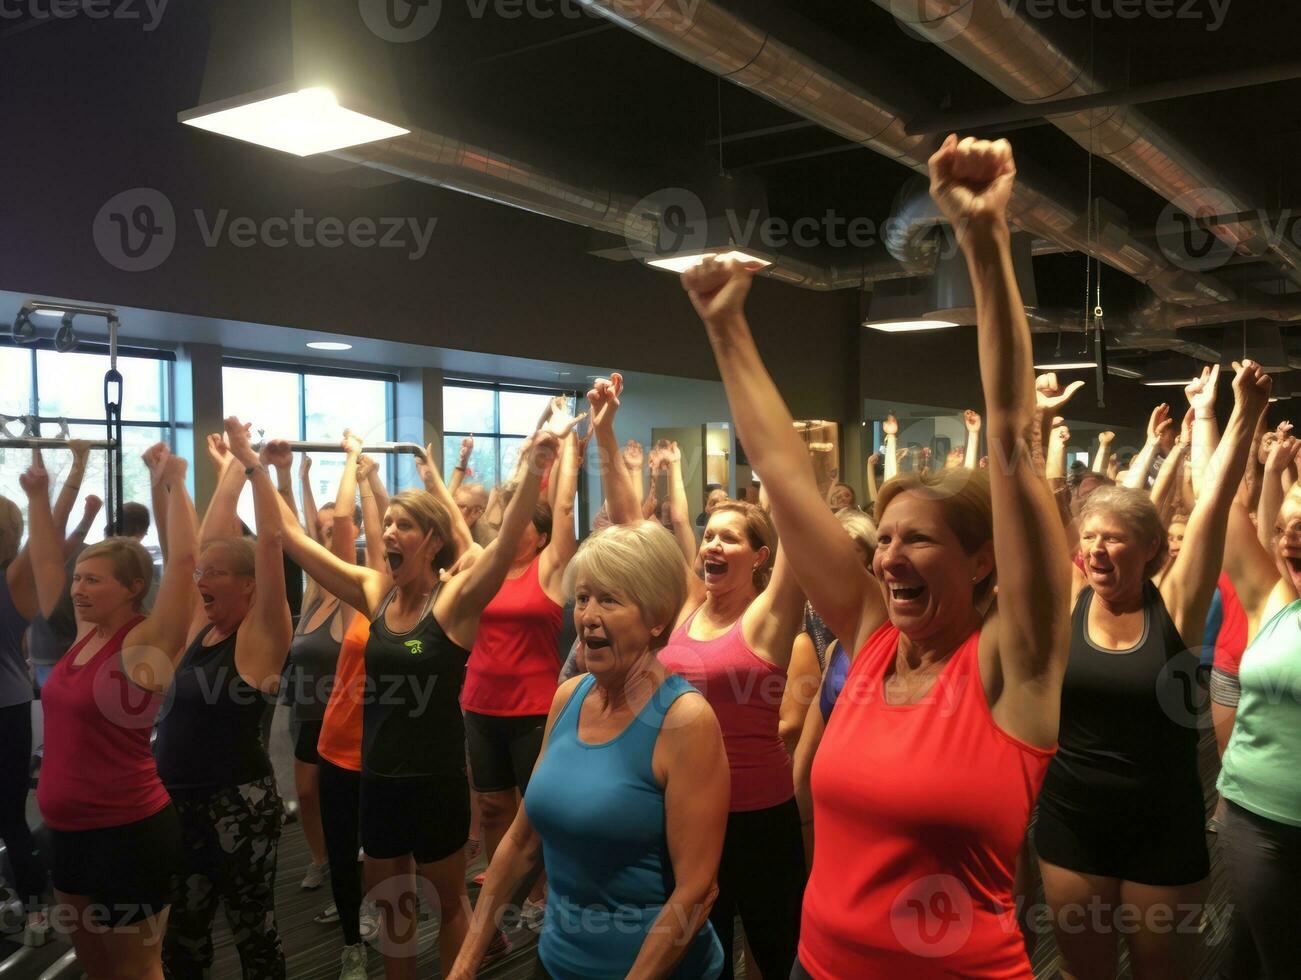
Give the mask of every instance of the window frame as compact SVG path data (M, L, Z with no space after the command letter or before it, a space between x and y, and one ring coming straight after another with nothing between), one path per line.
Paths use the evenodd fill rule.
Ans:
M493 438L496 442L497 454L498 484L504 483L510 474L504 474L502 469L501 442L503 438L518 439L527 437L532 433L501 433L500 395L504 392L553 396L562 395L574 399L575 411L580 411L585 400L583 394L577 389L539 384L535 382L490 380L480 378L449 376L443 378L442 390L443 404L439 407L445 418L446 389L450 387L493 391L493 431L476 433L461 430L445 429L441 436L445 438L462 438L473 435ZM579 529L588 527L588 497L586 481L580 472L577 482L577 497L575 505L575 515Z

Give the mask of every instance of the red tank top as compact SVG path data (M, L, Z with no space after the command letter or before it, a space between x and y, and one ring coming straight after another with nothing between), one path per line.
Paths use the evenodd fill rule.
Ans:
M361 757L363 710L366 697L365 651L369 638L371 624L365 615L354 615L342 641L335 671L335 679L323 719L317 747L318 754L335 766L357 772L362 768Z
M122 671L120 652L125 637L144 617L136 617L117 631L87 663L74 667L74 660L88 644L96 641L94 630L73 645L57 663L41 693L45 724L45 752L36 796L46 824L59 831L80 831L121 826L151 817L169 804L170 798L159 777L150 745L151 732L164 698L135 686Z
M1217 583L1220 589L1222 617L1220 629L1216 637L1213 666L1217 669L1236 676L1247 644L1248 632L1247 616L1238 596L1227 574L1222 572Z
M955 653L924 700L912 705L887 705L883 691L885 675L897 652L900 631L887 622L871 636L854 662L811 769L815 832L814 863L804 896L799 958L817 980L888 978L1033 978L1015 915L1012 891L1014 870L1031 809L1054 751L1030 747L1002 731L992 719L978 669L978 630Z
M546 594L539 581L540 556L516 579L507 579L483 611L469 661L460 701L463 709L486 715L508 716L547 715L556 692L561 661L558 646L563 609Z
M753 811L776 806L793 798L792 762L779 735L780 710L786 683L786 670L756 655L745 641L740 617L728 632L712 640L693 639L688 631L698 612L699 608L672 635L658 657L667 668L683 676L706 697L718 718L725 744L731 776L731 812Z

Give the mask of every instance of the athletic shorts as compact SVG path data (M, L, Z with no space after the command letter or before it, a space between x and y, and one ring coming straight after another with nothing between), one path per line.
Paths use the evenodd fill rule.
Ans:
M468 839L470 822L469 789L464 770L450 774L427 777L383 777L362 773L360 791L360 833L363 850L368 857L383 859L413 854L418 863L425 864L442 860L462 848Z
M90 904L90 924L117 929L153 917L170 905L172 894L172 876L182 863L182 843L179 816L170 801L166 807L150 817L127 825L79 831L50 830L52 840L51 877L54 887L65 894L88 897Z
M294 722L293 726L294 744L294 756L297 761L313 765L320 765L321 760L317 750L317 745L321 733L323 721L308 721Z
M541 749L547 715L496 716L464 711L467 749L474 788L478 792L496 792L518 788L522 797Z

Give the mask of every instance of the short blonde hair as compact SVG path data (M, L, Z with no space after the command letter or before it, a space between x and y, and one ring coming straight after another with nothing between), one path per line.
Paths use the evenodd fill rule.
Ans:
M939 506L944 522L953 531L967 555L973 555L993 538L993 517L989 478L986 470L956 467L933 473L902 473L883 484L875 503L875 523L879 526L890 503L902 493L913 492ZM976 584L973 598L979 602L995 585L996 570Z
M1144 577L1149 578L1158 573L1168 560L1167 531L1162 524L1158 511L1146 491L1126 487L1104 486L1091 493L1081 506L1080 519L1081 526L1090 517L1096 514L1104 514L1116 519L1135 535L1142 547L1155 546L1155 555L1145 564Z
M231 536L216 538L204 543L200 549L200 556L215 547L223 547L230 553L235 567L234 571L238 574L254 578L256 574L256 548L252 539L240 536Z
M13 501L6 497L0 495L0 568L4 567L14 560L19 550L24 526L24 522L21 510Z
M566 571L565 592L572 596L580 578L619 592L628 597L640 611L644 622L650 627L663 625L662 634L650 638L650 648L654 650L666 645L675 621L687 598L687 569L674 535L655 522L643 521L634 525L611 525L592 534L580 546Z
M96 558L105 558L111 563L113 577L127 589L134 589L138 581L143 586L132 596L132 605L135 610L140 610L152 584L154 571L152 558L147 550L134 538L118 536L108 538L84 548L77 557L77 565Z
M850 537L857 543L863 546L870 555L876 551L878 537L876 525L869 516L856 508L847 507L840 510L835 515Z

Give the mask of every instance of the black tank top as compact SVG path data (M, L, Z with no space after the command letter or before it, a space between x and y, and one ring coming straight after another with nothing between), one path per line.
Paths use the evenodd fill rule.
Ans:
M459 702L469 651L453 643L436 620L432 611L439 589L434 590L417 625L405 634L395 634L385 626L385 613L397 590L387 596L373 620L365 654L366 690L363 717L362 763L365 774L388 777L417 777L449 774L465 768L465 729Z
M290 667L288 674L288 699L292 707L294 720L298 722L315 722L323 720L332 687L341 645L331 634L331 627L344 608L341 602L314 630L297 632L293 638L289 655ZM301 618L302 625L306 624L320 607L319 602Z
M1093 592L1088 586L1081 591L1073 612L1070 654L1062 691L1059 748L1047 771L1039 802L1062 813L1088 814L1097 818L1151 820L1151 814L1185 806L1201 807L1202 791L1197 765L1198 723L1202 698L1197 681L1198 653L1187 649L1155 585L1148 581L1144 587L1144 630L1138 645L1127 651L1107 651L1095 646L1086 633Z
M271 774L270 761L261 740L261 721L270 699L243 680L236 669L235 652L238 630L209 648L201 643L213 627L209 625L201 631L183 655L161 711L154 748L158 771L168 790L212 790L245 784Z

